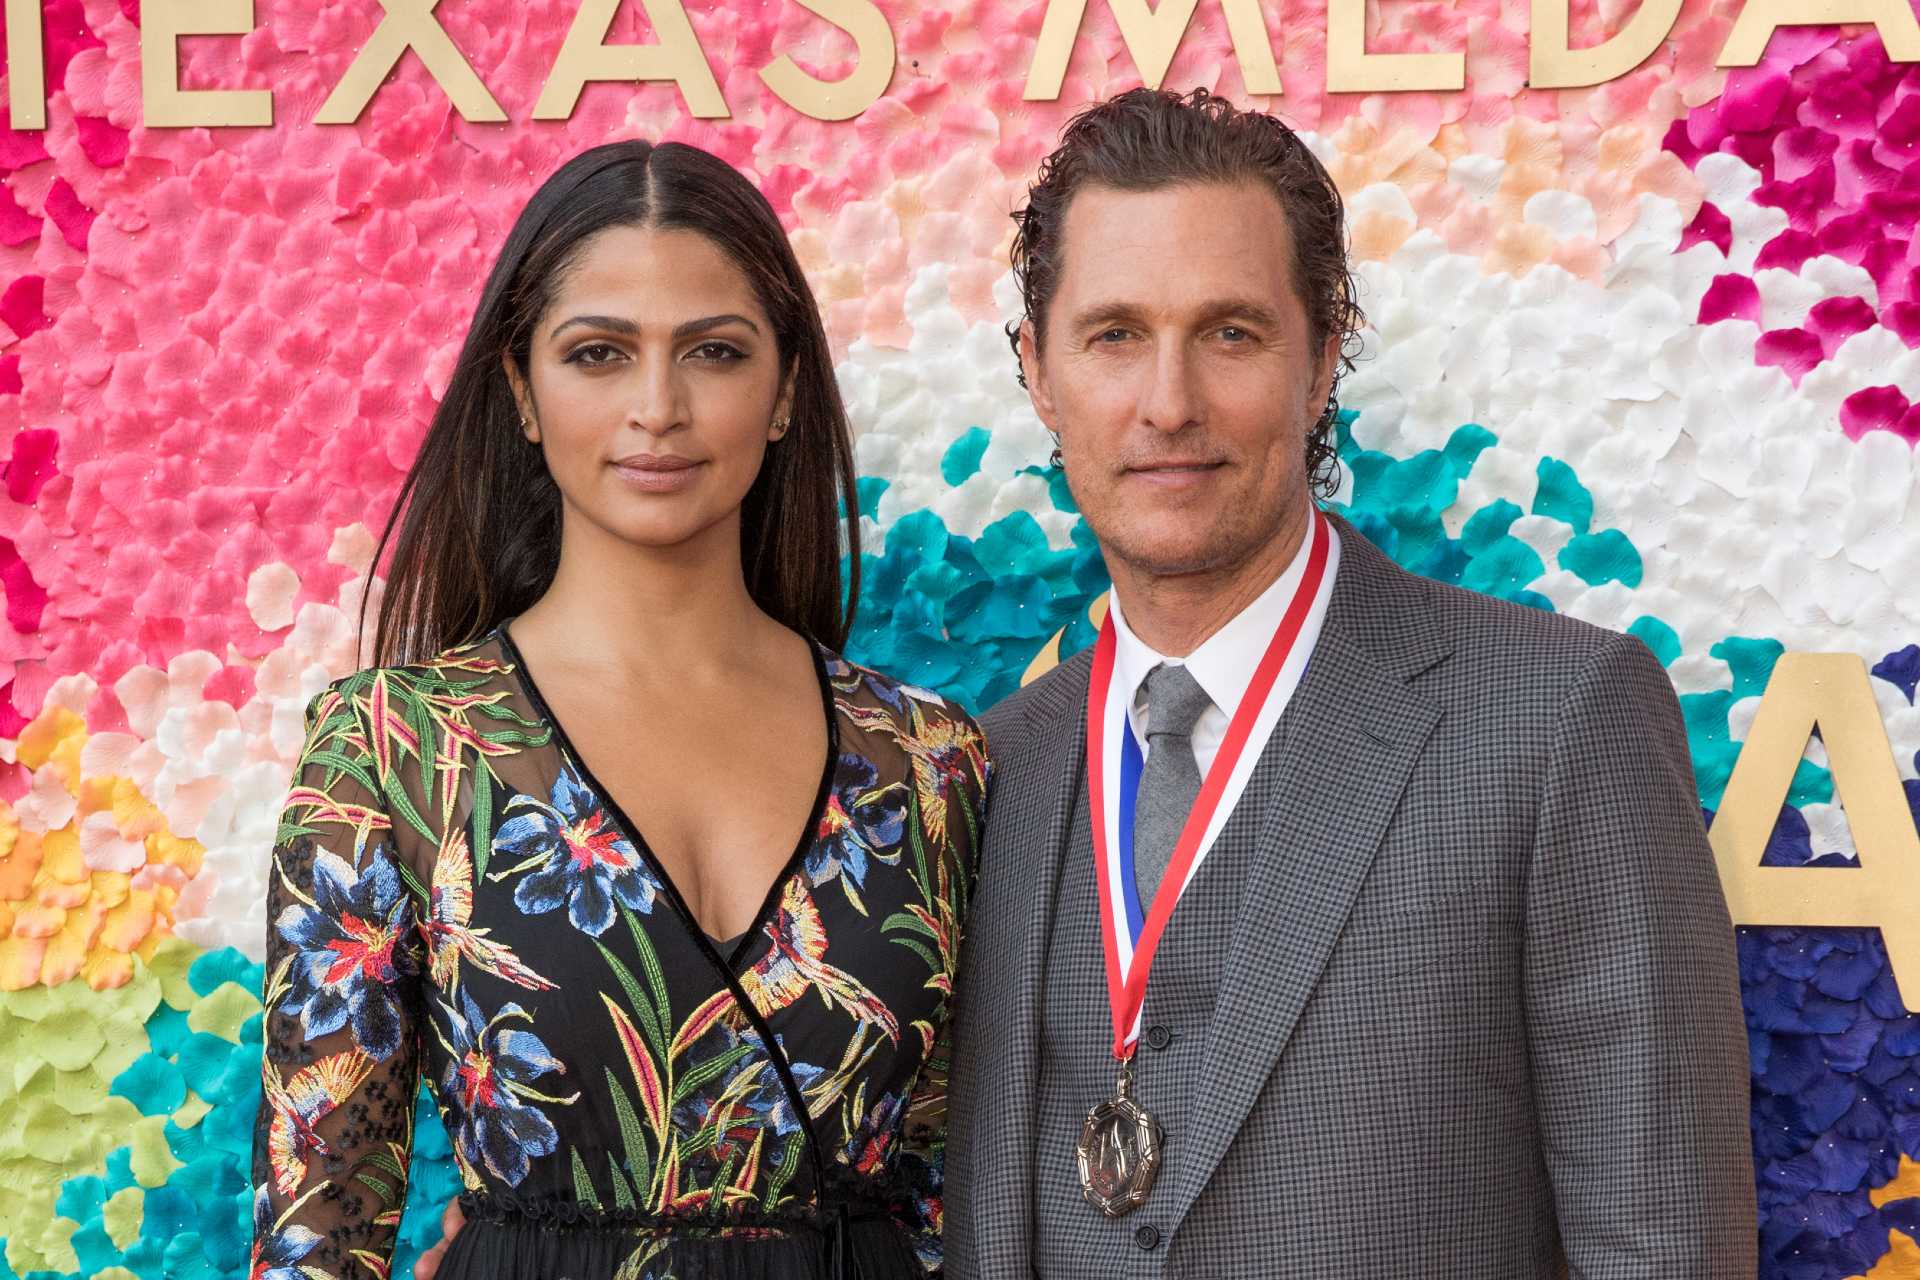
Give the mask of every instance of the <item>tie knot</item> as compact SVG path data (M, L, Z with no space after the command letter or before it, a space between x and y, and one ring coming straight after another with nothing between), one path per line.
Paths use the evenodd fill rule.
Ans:
M1184 665L1161 664L1148 673L1144 683L1148 702L1148 738L1189 735L1200 717L1213 702Z

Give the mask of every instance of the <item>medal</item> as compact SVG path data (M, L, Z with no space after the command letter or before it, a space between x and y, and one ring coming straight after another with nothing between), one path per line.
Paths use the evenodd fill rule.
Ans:
M1123 827L1117 834L1128 850L1125 868L1107 835L1105 758L1108 699L1112 684L1117 639L1110 613L1096 645L1088 698L1088 784L1104 957L1114 1034L1113 1052L1120 1069L1114 1097L1088 1112L1077 1148L1078 1172L1086 1200L1107 1217L1122 1217L1146 1203L1163 1159L1164 1135L1156 1119L1132 1097L1133 1063L1148 975L1157 947L1253 729L1319 595L1328 558L1330 536L1326 520L1313 512L1308 560L1293 597L1231 719L1136 936L1123 887L1131 881L1131 832ZM1135 746L1122 718L1128 748Z
M1078 1149L1078 1164L1084 1195L1093 1206L1108 1217L1120 1218L1146 1202L1160 1165L1161 1130L1157 1121L1131 1098L1131 1059L1122 1064L1114 1098L1091 1109L1084 1123Z

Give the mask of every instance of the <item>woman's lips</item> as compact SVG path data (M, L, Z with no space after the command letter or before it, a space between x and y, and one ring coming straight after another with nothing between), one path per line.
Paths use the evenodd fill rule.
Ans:
M634 488L649 493L667 493L684 489L694 483L705 463L680 457L661 455L638 455L613 462L612 466L621 479Z

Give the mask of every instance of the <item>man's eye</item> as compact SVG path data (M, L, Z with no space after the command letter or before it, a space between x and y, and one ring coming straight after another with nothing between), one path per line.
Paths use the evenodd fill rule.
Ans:
M609 364L624 354L611 344L603 342L590 342L575 348L566 355L565 362L590 366Z
M1230 343L1236 343L1248 340L1252 337L1247 331L1237 326L1226 326L1220 331L1220 335Z
M1126 330L1118 328L1111 328L1096 335L1095 341L1101 343L1110 343L1124 340L1131 335Z

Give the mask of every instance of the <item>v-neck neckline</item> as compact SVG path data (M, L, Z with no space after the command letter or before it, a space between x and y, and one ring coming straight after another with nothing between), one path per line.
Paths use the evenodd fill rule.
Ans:
M826 754L814 802L794 849L771 882L752 921L724 957L660 859L614 795L595 775L542 693L524 654L507 630L514 617L498 623L491 633L497 640L511 667L511 676L529 699L536 713L551 729L564 759L607 810L620 831L638 851L660 883L692 941L732 982L736 967L769 920L791 878L801 873L806 858L817 844L820 825L837 776L839 764L839 710L821 645L806 639L819 687L827 733Z

